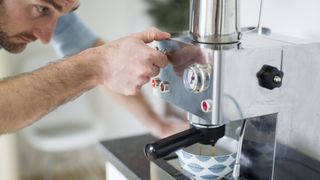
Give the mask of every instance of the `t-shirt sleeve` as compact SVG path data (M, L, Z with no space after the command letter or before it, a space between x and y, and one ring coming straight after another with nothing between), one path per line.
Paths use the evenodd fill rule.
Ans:
M97 41L98 37L96 33L76 14L75 13L71 13L62 17L59 19L55 30L53 36L51 43L54 49L60 58L61 57L66 57L75 54L93 46L96 41Z

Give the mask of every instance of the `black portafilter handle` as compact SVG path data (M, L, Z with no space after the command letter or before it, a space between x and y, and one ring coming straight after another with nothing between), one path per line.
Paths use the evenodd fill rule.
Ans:
M218 139L219 139L224 136L225 132L225 125L213 128L198 128L193 126L189 129L181 132L160 140L156 142L151 144L147 144L144 149L145 156L146 156L148 160L152 161L166 156L175 151L182 148L187 147L196 143L209 144L214 145Z

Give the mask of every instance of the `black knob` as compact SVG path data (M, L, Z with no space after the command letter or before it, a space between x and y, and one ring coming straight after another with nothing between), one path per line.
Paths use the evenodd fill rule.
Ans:
M257 74L257 76L259 83L260 86L266 88L270 90L274 90L272 89L277 88L281 87L284 74L283 72L279 70L275 67L267 65L264 65L261 69Z
M225 125L220 126L212 128L198 128L193 126L189 129L160 140L151 144L147 144L144 149L144 153L148 160L155 160L164 157L177 150L194 144L198 142L202 144L213 145L217 142L217 140L224 136L225 134Z
M189 129L160 140L152 144L147 144L144 149L144 153L148 160L155 160L164 157L177 150L182 148L187 147L198 142L201 138L203 135L201 131L197 129L193 128Z

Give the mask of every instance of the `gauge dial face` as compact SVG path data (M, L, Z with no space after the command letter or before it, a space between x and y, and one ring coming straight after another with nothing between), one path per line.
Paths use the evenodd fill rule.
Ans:
M185 88L190 91L193 91L197 89L198 81L198 76L196 72L191 68L189 68L185 70L184 73L183 77Z
M207 66L204 66L199 64L195 64L193 65L192 65L184 71L183 78L184 85L187 90L192 92L195 93L200 93L205 91L208 89L210 81L210 70L208 70Z

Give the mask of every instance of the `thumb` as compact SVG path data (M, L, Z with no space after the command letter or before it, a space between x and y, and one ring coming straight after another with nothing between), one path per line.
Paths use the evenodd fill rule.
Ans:
M160 40L164 40L169 38L172 36L169 33L160 31L159 29L152 27L154 28L150 28L145 31L138 33L132 35L132 36L137 38L141 40L145 43L149 43L155 40L159 41Z

